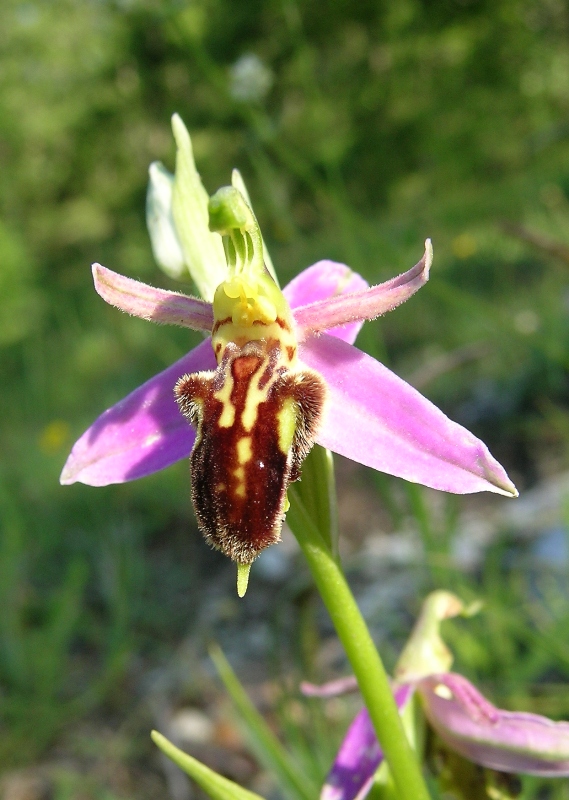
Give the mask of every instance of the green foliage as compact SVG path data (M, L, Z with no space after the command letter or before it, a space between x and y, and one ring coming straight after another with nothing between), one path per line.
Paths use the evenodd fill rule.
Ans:
M219 647L211 647L210 654L218 674L233 702L240 723L243 727L254 751L263 765L273 772L277 779L277 784L283 793L292 800L310 800L317 795L318 784L310 779L299 764L294 761L283 747L266 722L256 709Z
M153 265L143 210L148 164L159 159L172 171L174 155L169 116L176 110L192 133L196 160L208 192L228 183L232 167L240 168L283 283L311 262L327 257L346 262L376 282L417 262L425 236L434 238L435 262L431 282L418 297L362 334L361 345L406 376L417 376L427 394L484 438L524 487L542 474L544 460L566 468L569 449L568 383L567 262L519 234L519 227L560 243L569 243L569 60L566 47L569 12L560 0L498 0L494 3L411 0L318 3L313 0L230 3L226 0L3 1L0 17L0 441L2 460L0 503L0 733L11 730L0 750L0 767L37 757L67 723L109 699L136 651L157 653L184 630L184 615L164 588L168 584L188 594L201 559L176 558L181 547L170 533L167 581L149 551L173 529L193 532L185 466L118 489L60 488L57 476L72 442L97 414L199 341L186 332L160 329L107 308L93 291L88 265L94 260L137 278L174 287ZM527 580L504 568L507 539L494 546L474 586L445 567L457 509L452 498L439 531L412 487L402 512L379 476L377 482L396 517L412 512L427 541L432 581L484 598L491 613L451 640L465 666L500 685L503 698L517 698L514 688L542 682L551 674L567 679L566 610L553 589L527 603ZM548 700L535 699L535 710L568 714L557 683ZM248 81L241 59L249 53L259 58ZM516 236L503 229L506 220L519 226Z
M234 782L223 777L173 745L159 733L153 730L152 738L156 745L183 770L201 786L213 800L262 800L260 796L243 788Z

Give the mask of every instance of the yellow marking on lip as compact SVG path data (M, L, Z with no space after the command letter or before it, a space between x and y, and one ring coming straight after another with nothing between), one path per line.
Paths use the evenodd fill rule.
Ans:
M253 429L258 416L258 408L260 404L266 401L270 389L275 379L273 375L262 389L258 387L267 365L267 360L265 360L257 372L257 381L251 380L245 401L243 411L241 417L241 422L245 430L249 432Z
M297 418L296 413L296 404L292 398L288 398L284 403L277 415L278 433L278 442L280 450L287 456L292 446L296 427Z
M232 427L235 421L235 407L230 398L233 388L233 378L228 374L225 378L222 388L213 395L214 399L215 399L222 403L223 407L218 423L219 427L226 428Z
M233 471L233 475L237 480L237 485L234 490L234 495L238 497L246 497L246 491L245 470L243 466L240 466ZM239 451L239 446L244 440L242 439L238 444L238 457L242 454ZM246 441L248 441L250 447L250 441L249 437L246 437ZM238 459L241 461L241 458Z
M252 449L252 440L250 436L245 436L240 439L237 443L237 456L239 464L242 465L246 464L247 462L251 460L253 454Z

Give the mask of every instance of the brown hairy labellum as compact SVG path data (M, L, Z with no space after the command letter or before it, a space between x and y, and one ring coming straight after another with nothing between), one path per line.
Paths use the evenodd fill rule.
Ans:
M284 366L279 342L260 340L246 342L243 347L229 342L217 370L183 376L176 385L175 395L181 411L197 429L197 437L191 456L192 496L199 527L210 544L241 564L250 564L265 547L279 541L284 512L286 493L289 482L299 479L302 462L312 446L323 409L326 391L325 384L318 374L306 369L290 369Z

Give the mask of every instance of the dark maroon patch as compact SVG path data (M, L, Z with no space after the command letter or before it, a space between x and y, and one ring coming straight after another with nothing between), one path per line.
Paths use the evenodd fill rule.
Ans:
M199 525L209 543L240 563L251 563L265 547L279 540L283 516L282 509L288 483L299 478L301 463L311 447L323 405L325 389L322 381L316 373L290 373L283 370L268 392L266 400L258 406L256 423L251 431L244 430L241 418L251 380L257 380L265 355L263 342L250 342L241 350L234 345L227 346L221 366L214 372L184 376L176 385L176 398L182 412L199 431L191 457L192 496ZM287 399L294 399L298 410L297 428L290 454L280 451L278 437L278 415ZM234 378L231 401L235 408L234 425L222 428L219 424L224 405L213 396L223 385L228 373ZM250 437L252 458L244 464L239 464L237 443L245 437ZM240 496L239 487L245 485L245 496Z

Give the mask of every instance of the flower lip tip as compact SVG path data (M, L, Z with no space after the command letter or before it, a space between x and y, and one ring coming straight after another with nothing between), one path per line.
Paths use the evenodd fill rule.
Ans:
M248 586L251 563L237 563L237 593L239 598L243 598L245 596Z

